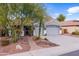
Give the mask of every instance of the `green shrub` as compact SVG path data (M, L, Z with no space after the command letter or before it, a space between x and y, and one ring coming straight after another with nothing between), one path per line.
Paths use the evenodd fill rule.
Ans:
M76 32L72 32L73 36L75 33Z
M33 37L33 40L39 40L41 38L39 37Z
M46 38L43 39L48 41L48 39Z
M9 40L1 40L1 46L6 46L10 44Z
M12 42L15 43L19 40L16 38L12 38Z
M71 33L74 35L79 35L79 31L75 31Z

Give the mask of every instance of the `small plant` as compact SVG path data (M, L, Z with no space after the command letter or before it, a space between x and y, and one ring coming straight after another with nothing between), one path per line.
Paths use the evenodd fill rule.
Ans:
M75 31L71 33L73 34L71 35L79 35L79 31Z
M17 41L16 37L15 39L14 37L12 40L13 43L16 43Z
M46 38L43 39L48 41L48 39Z
M1 46L6 46L10 44L9 40L1 40Z
M74 33L76 32L72 32L72 35L76 34Z
M34 37L33 40L39 40L41 38L39 37Z

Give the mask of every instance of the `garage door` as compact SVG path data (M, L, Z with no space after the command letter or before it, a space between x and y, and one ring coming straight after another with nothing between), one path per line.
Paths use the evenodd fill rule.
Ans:
M58 35L59 33L60 28L55 26L50 26L48 27L47 28L47 36Z

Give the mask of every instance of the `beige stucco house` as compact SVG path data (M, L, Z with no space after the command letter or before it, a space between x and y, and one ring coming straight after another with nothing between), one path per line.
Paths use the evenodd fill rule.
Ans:
M78 20L74 20L72 21L68 21L60 22L61 30L60 29L61 33L62 34L70 34L75 31L79 31L79 21Z

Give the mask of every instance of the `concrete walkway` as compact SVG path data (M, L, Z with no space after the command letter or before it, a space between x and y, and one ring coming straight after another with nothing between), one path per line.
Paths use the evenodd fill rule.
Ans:
M79 44L79 38L78 37L76 38L77 37L65 36L61 35L58 35L54 36L47 36L47 37L49 40L50 41L54 43L59 44L59 46L50 48L46 48L34 50L26 52L20 53L9 55L10 56L55 56L64 54L78 50L79 50L79 46L78 48ZM44 37L43 36L43 38L44 38Z

